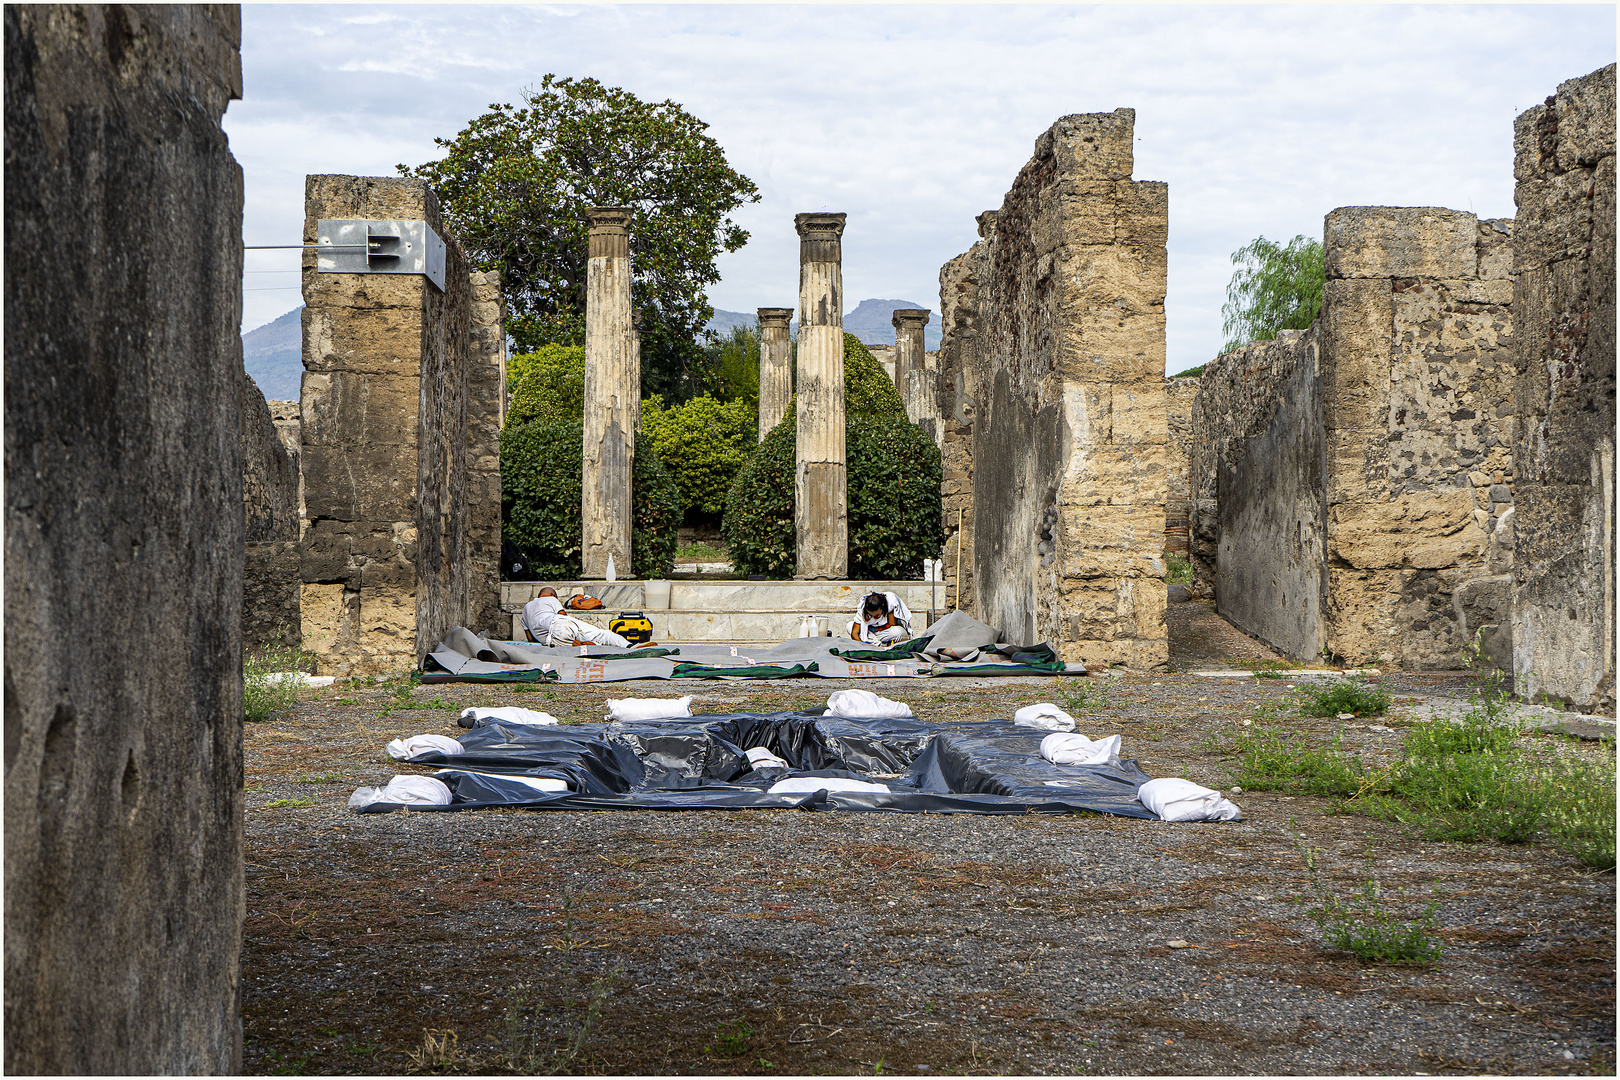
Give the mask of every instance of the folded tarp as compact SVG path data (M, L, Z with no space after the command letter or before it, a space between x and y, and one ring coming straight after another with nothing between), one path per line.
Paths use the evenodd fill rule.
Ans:
M482 721L458 740L464 750L457 756L429 750L410 759L414 764L452 766L438 777L453 793L447 811L499 806L539 809L700 809L757 807L983 813L1062 813L1090 811L1142 818L1157 818L1136 796L1150 778L1130 759L1089 766L1057 766L1039 756L1043 732L1000 721L933 725L912 719L855 720L825 715L823 709L790 712L701 715L688 719L546 727ZM565 783L568 791L537 792L519 778L544 778ZM812 783L815 778L854 780L875 787L854 791L835 790L848 785ZM757 767L747 751L760 748L787 764L786 770L762 759ZM780 781L797 778L805 791L771 791ZM383 812L400 807L379 801L357 808L363 812Z
M770 647L684 645L677 649L621 649L610 646L549 647L532 643L486 640L461 627L454 627L422 663L422 681L552 681L567 683L696 678L749 679L813 676L836 679L899 678L951 675L1022 675L1085 674L1084 668L1063 664L1048 645L1018 646L996 643L994 631L963 613L954 611L929 629L940 628L949 647L933 650L934 636L925 636L894 650L874 651L849 638L795 638Z

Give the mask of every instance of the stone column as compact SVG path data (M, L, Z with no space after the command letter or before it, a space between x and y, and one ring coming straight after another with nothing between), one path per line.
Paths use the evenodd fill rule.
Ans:
M892 314L892 324L895 330L894 373L896 388L905 396L907 370L924 365L924 329L932 312L928 309L896 309Z
M761 441L781 421L793 392L791 364L792 358L789 325L794 310L790 308L757 308L760 327L760 358L758 436Z
M841 265L841 236L847 215L840 213L802 213L795 216L795 225L801 240L801 274L796 457L796 541L798 578L841 579L847 574L847 507Z
M632 319L629 227L632 211L623 207L598 207L587 211L591 222L588 251L583 429L582 508L582 576L586 579L604 579L610 555L614 559L616 577L631 578L631 488L635 424L639 409L639 366Z

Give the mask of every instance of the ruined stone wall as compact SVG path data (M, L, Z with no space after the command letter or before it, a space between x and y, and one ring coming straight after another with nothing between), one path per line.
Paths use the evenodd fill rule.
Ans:
M942 510L945 532L942 558L949 606L974 611L972 442L977 390L974 357L978 339L978 270L983 251L982 243L944 265L939 275L943 333L936 386L942 443Z
M1277 412L1282 390L1301 358L1299 330L1284 330L1273 340L1251 342L1207 363L1200 377L1192 411L1188 468L1189 500L1189 553L1196 581L1203 587L1214 588L1218 578L1217 555L1220 543L1220 515L1217 485L1221 465L1230 469L1244 439L1263 434Z
M1163 547L1165 523L1164 300L1166 275L1167 185L1132 180L1134 111L1065 116L1037 140L1034 153L993 218L985 215L984 241L968 256L977 285L978 337L971 356L976 392L971 458L974 522L975 615L1016 641L1050 640L1066 659L1150 669L1167 663Z
M242 607L243 648L249 652L285 645L297 646L300 631L299 601L300 597L299 566L300 509L299 480L293 456L288 453L269 406L254 381L243 372L238 382L238 433L242 463L246 550Z
M1393 664L1409 670L1462 669L1471 637L1483 630L1487 652L1503 662L1509 637L1508 585L1512 562L1511 522L1501 521L1513 504L1511 320L1511 222L1477 220L1474 214L1437 208L1354 207L1331 211L1325 222L1326 277L1321 331L1327 473L1328 555L1327 648L1350 664Z
M243 472L239 439L242 177L220 125L228 101L241 95L239 14L235 6L5 6L5 724L4 1067L8 1074L231 1074L241 1071L239 955L243 914L242 693Z
M1615 65L1563 83L1547 102L1518 116L1515 126L1516 227L1514 248L1515 378L1513 439L1516 468L1513 671L1519 694L1550 696L1586 710L1614 714L1615 707L1615 272Z
M500 608L499 562L501 546L501 484L499 439L504 420L506 397L506 360L505 307L498 270L470 274L472 308L466 415L468 477L466 493L467 555L470 569L469 628L491 632L508 622Z
M1167 436L1166 481L1166 524L1164 550L1166 554L1187 557L1189 550L1191 506L1191 488L1190 465L1194 442L1192 415L1199 384L1198 378L1166 378L1165 385Z
M313 245L320 218L425 220L446 242L445 293L419 275L316 273L314 253L305 254L301 452L307 526L303 537L301 606L304 647L321 657L322 671L341 674L409 667L453 625L472 623L474 584L481 593L498 565L498 538L487 569L472 562L486 553L487 521L476 544L470 537L469 491L488 492L488 466L469 465L471 368L488 369L489 344L485 342L475 365L472 341L474 297L467 266L454 237L446 233L433 192L420 180L342 176L307 177L305 239ZM481 401L489 405L488 374L479 374ZM487 421L479 421L476 441L488 442Z
M1327 586L1323 402L1318 343L1319 324L1306 333L1292 331L1266 349L1239 350L1233 357L1258 354L1281 360L1288 373L1280 382L1268 382L1261 396L1272 403L1267 421L1250 435L1225 439L1221 453L1215 455L1218 523L1215 590L1218 610L1235 626L1296 660L1316 660L1326 644L1325 606Z

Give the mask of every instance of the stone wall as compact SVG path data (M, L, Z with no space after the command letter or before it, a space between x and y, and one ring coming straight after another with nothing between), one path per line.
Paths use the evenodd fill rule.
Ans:
M497 601L485 595L496 581L500 541L487 516L500 513L488 413L501 398L490 319L499 319L498 283L472 280L458 244L446 233L433 192L420 180L342 176L307 177L305 241L314 244L319 218L423 220L446 241L445 292L419 275L316 273L314 253L305 254L301 455L307 525L303 538L301 607L304 647L320 656L323 672L344 674L411 667L456 623L493 631Z
M1510 636L1509 583L1513 560L1511 418L1511 224L1438 208L1357 207L1334 210L1325 219L1326 278L1322 311L1309 332L1284 331L1275 342L1254 342L1211 363L1204 372L1195 411L1193 553L1199 576L1215 582L1217 608L1238 626L1297 659L1315 659L1322 648L1346 662L1433 671L1463 668L1476 634L1490 658L1506 666Z
M977 392L975 359L978 339L977 269L982 258L982 244L977 244L969 252L946 263L939 274L943 332L936 386L942 443L942 510L945 534L942 556L949 606L974 611L972 439Z
M467 448L467 530L466 551L470 566L469 626L492 630L504 626L507 620L501 611L499 569L501 543L501 483L499 442L506 406L506 363L505 304L498 270L471 273L472 306L466 414Z
M11 1074L184 1074L240 1072L240 945L243 914L241 626L244 525L239 433L242 177L220 125L228 101L241 95L238 9L224 6L5 6L5 27L5 725L4 1069Z
M287 451L273 414L254 381L243 372L239 380L238 415L242 466L246 548L242 610L243 648L250 652L281 646L296 646L301 632L299 567L300 487L295 459Z
M1189 552L1191 507L1192 503L1190 466L1194 441L1192 414L1199 386L1198 378L1181 377L1165 379L1166 421L1167 425L1165 554L1187 557Z
M1519 482L1516 488L1513 671L1520 694L1542 695L1612 715L1615 708L1615 263L1615 66L1563 83L1547 102L1518 116L1515 126L1516 231L1514 248L1515 376L1513 444Z
M1150 669L1167 663L1163 548L1165 524L1164 300L1166 275L1167 185L1132 180L1134 111L1064 116L1042 135L999 210L982 218L982 240L946 278L975 282L977 336L969 355L975 392L971 461L974 520L974 613L1015 641L1049 640L1066 659Z

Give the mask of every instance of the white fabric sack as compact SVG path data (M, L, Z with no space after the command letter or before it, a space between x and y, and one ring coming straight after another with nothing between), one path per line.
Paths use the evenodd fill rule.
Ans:
M834 692L827 701L827 708L830 715L846 718L874 719L889 718L912 718L914 714L908 705L879 696L873 692L857 689L848 689Z
M271 683L277 685L291 684L296 686L313 687L324 687L332 685L336 680L336 676L315 676L299 670L289 672L273 672L264 677Z
M472 707L462 710L461 716L475 721L492 719L511 723L533 725L556 725L560 723L559 719L548 713L536 711L514 706L507 707Z
M1235 820L1241 818L1241 812L1237 806L1222 797L1218 791L1202 787L1182 778L1159 778L1146 783L1137 791L1137 798L1144 806L1166 821Z
M768 768L790 768L789 763L764 747L752 747L744 751L751 764L755 769Z
M692 717L691 704L694 695L687 695L677 699L609 699L607 703L608 708L607 721L632 721Z
M518 782L542 792L557 792L570 790L567 782L562 779L481 772L470 770L453 770L446 769L438 771L435 775L442 776L458 773L496 778Z
M1040 750L1043 757L1056 765L1096 765L1109 764L1117 761L1121 743L1121 736L1115 735L1094 741L1081 734L1062 732L1056 732L1042 739Z
M465 752L463 745L456 739L442 735L424 734L404 739L393 739L387 745L386 752L392 759L406 761L423 752L438 751L448 755L459 755Z
M768 789L768 793L812 793L823 790L832 791L862 791L887 792L891 790L885 785L835 777L795 777L779 781Z
M1023 726L1052 731L1073 732L1076 726L1074 719L1067 713L1051 703L1040 703L1020 708L1014 715L1013 723L1018 726Z
M415 775L396 775L381 789L365 787L358 788L350 797L348 804L351 808L359 808L380 802L410 805L450 805L451 793L447 785L434 777Z

